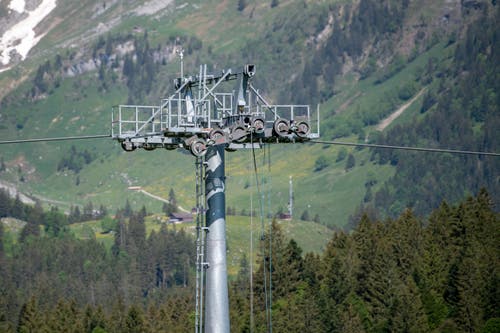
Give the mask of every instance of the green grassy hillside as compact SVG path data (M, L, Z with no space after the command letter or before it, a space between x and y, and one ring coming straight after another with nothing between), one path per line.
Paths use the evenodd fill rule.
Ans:
M47 199L65 202L65 209L72 204L84 204L89 201L103 203L112 210L121 206L127 197L138 207L145 205L150 211L158 211L162 204L140 194L127 190L128 186L141 186L153 194L166 197L171 187L175 190L181 205L187 208L194 206L194 159L190 156L179 152L163 151L125 153L109 138L90 141L27 144L12 146L2 146L0 155L13 167L3 176L18 181L19 173L14 167L14 161L21 156L36 171L25 176L26 182L17 182L22 190ZM262 162L265 151L256 151L260 176L265 178L264 191L271 189L271 209L274 213L280 208L286 209L288 201L288 180L290 175L294 178L295 212L299 216L306 208L312 217L317 213L325 224L342 226L365 195L365 184L369 175L380 185L392 174L390 166L378 166L371 161L369 151L348 149L356 158L356 165L351 171L345 171L345 159L336 162L341 147L305 144L277 145L271 147L271 171ZM92 86L92 75L84 77L64 80L62 86L44 100L31 104L27 110L24 104L11 107L10 111L16 114L15 121L23 120L22 128L17 130L10 127L2 132L2 138L42 137L109 133L110 107L126 100L126 91L118 86L103 95ZM367 81L345 83L341 92L334 98L321 106L323 139L328 140L335 128L349 123L353 116L377 102L386 91L391 91L408 77L413 77L421 64L434 54L441 54L441 48L437 47L416 60L397 75L381 84L377 85ZM250 194L256 195L255 178L251 151L227 152L228 206L248 210ZM77 174L71 171L56 172L57 162L70 151L71 145L81 150L90 149L96 153L97 158ZM329 165L324 169L315 173L315 160L324 155ZM74 83L80 81L84 88L78 94L74 90ZM411 108L397 121L404 117L409 120L413 119ZM331 113L340 108L343 112L331 119ZM419 115L415 106L413 115ZM270 208L266 201L266 212ZM21 175L29 172L22 170ZM329 126L333 122L339 125ZM345 138L352 141L357 138ZM368 126L366 132L372 131Z
M255 217L229 216L227 219L227 224L228 270L230 275L236 275L238 271L241 259L245 256L248 260L250 257L251 239L253 239L253 258L258 263L259 243L260 235L268 229L269 220L265 219L263 227L259 218ZM294 239L303 250L304 253L311 252L318 253L322 253L333 234L332 230L322 225L313 222L278 220L278 224L282 229L285 236L289 239ZM102 233L101 221L90 221L70 225L71 232L78 238L83 239L94 238L103 243L108 249L112 246L114 237L112 233ZM151 216L146 219L146 230L148 235L152 231L159 231L165 218L158 216ZM182 223L178 224L169 224L167 228L184 229L195 238L195 223ZM14 234L15 230L7 229Z
M63 20L47 36L34 52L32 57L14 69L0 74L0 86L7 87L14 81L19 85L3 99L1 109L0 140L110 133L111 106L126 103L132 95L138 104L157 104L159 98L168 94L170 83L179 73L178 59L173 56L173 45L186 48L186 71L190 72L203 62L218 70L251 61L257 65L256 86L261 87L264 95L279 103L289 103L288 96L298 77L305 78L308 66L317 70L314 82L305 82L306 86L317 85L318 95L313 98L314 103L321 103L321 140L341 139L347 141L374 141L379 135L377 125L421 92L436 88L439 81L426 80L426 75L439 75L437 65L449 63L455 47L437 25L438 11L428 11L413 5L405 9L400 38L420 33L418 43L412 39L405 44L394 37L394 32L370 32L371 39L385 41L373 49L366 40L362 50L371 56L348 57L333 83L326 82L325 63L314 68L315 57L326 45L321 34L335 36L335 16L347 31L356 16L359 1L310 1L302 3L282 1L271 10L268 0L251 2L241 11L235 4L217 1L177 3L152 15L130 14L137 3L115 4L102 11L95 2L81 4L81 9L65 4L57 9L57 15L75 13L74 26ZM163 151L125 153L110 138L86 141L0 145L0 156L6 166L0 177L13 183L23 192L39 198L47 205L57 204L66 210L72 205L83 205L89 201L107 206L111 212L122 206L127 198L137 210L143 205L151 212L160 212L163 203L127 188L137 185L155 195L166 198L171 188L175 191L179 204L187 210L194 205L194 158L181 152ZM396 171L391 164L378 165L370 151L317 144L272 145L270 168L262 162L265 151L256 151L258 174L265 200L264 214L288 209L288 177L294 177L294 215L299 218L306 210L311 219L317 214L321 224L340 227L347 225L349 217L363 201L370 201L368 190L375 194ZM41 76L49 86L46 92L33 95L36 68L47 60L54 66L56 54L63 55L63 68L91 59L93 53L104 52L105 46L96 47L99 34L88 27L106 21L108 29L100 35L102 40L116 40L113 48L126 41L142 43L147 30L147 43L165 57L165 65L158 60L151 91L133 90L121 70L121 57L116 68L107 70L104 80L97 69L72 77L48 71ZM258 197L251 151L227 152L227 205L238 212L250 210L250 198L256 203ZM58 170L59 163L69 155L73 145L78 152L89 150L94 158L78 172L66 169ZM384 131L398 124L411 123L421 119L422 93ZM354 166L345 170L349 154L354 158ZM444 8L444 2L432 3L433 8ZM387 51L386 43L394 47L394 54ZM77 36L85 36L80 43L76 43ZM352 46L344 39L346 49Z

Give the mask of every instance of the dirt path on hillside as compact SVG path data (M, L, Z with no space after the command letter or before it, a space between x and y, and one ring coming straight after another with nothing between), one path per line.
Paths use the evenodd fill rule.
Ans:
M139 188L137 189L133 188L135 189L130 189L139 192L145 195L162 202L166 203L170 203L170 201L169 200L158 196L144 190L145 189ZM189 213L191 212L187 210L181 206L177 206L177 208L181 211L185 213Z
M338 108L335 112L337 114L339 114L346 110L352 103L355 99L362 95L362 93L361 92L357 92L356 94L351 97Z
M411 99L406 103L402 105L394 112L386 118L379 123L379 125L377 125L376 130L381 131L382 131L387 127L396 119L411 105L425 92L427 88L425 87L424 87Z

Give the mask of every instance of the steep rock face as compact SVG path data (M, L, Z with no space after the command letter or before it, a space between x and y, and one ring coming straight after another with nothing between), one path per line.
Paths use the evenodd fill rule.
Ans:
M3 33L0 39L0 66L7 66L25 59L30 50L36 45L43 36L45 32L35 32L36 26L56 8L56 0L30 1L26 3L24 1L12 0L7 8L7 12L3 25Z
M171 5L173 1L165 1L153 0L145 2L139 1L130 1L125 4L115 0L97 4L56 2L56 0L8 0L0 3L0 72L10 69L14 65L25 59L30 51L46 34L59 25L63 25L68 27L51 38L51 44L56 43L55 47L64 47L77 46L82 43L87 43L107 33L114 27L120 23L122 16L146 16L157 17L163 15Z

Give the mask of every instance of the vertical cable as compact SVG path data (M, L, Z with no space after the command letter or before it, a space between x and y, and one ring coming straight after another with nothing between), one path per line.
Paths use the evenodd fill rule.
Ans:
M255 178L258 193L259 197L259 204L261 227L261 245L263 256L263 268L265 303L266 322L268 327L268 331L272 330L271 329L271 320L270 315L271 311L270 306L270 297L268 298L267 276L266 265L266 259L265 233L265 228L263 212L264 208L263 199L263 195L261 190L258 176L258 172L255 151L253 141L253 130L250 135L251 141L251 145ZM271 274L271 272L268 273Z
M270 223L269 228L269 332L272 333L272 230L272 214L270 214L270 220L269 218ZM271 158L270 145L268 145L268 173L270 179L271 177ZM271 183L269 179L268 203L269 207L269 211L271 212Z
M254 331L254 303L253 280L253 260L254 262L253 253L253 217L254 213L253 208L253 186L250 186L250 244L250 254L249 258L250 276L249 275L250 285L249 287L250 291L250 332L253 333ZM250 175L250 184L252 181L252 175ZM253 138L252 133L250 138Z

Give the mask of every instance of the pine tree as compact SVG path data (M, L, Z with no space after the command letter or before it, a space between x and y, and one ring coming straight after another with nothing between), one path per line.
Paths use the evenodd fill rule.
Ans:
M123 216L125 217L129 217L131 216L133 212L132 208L128 199L127 198L125 206L123 210Z
M145 322L144 315L142 311L138 306L132 305L128 311L125 321L125 328L124 333L143 333L145 329Z
M45 326L39 310L37 302L35 298L31 297L27 302L23 304L19 316L17 331L19 333L28 333L43 332L46 326Z
M247 5L246 0L238 0L238 4L237 8L240 12L244 10L245 9Z
M114 235L114 242L111 251L114 256L118 256L121 251L125 251L127 242L127 234L128 236L127 226L124 219L122 215L117 213L115 217L116 222L115 226Z
M24 220L26 217L24 206L20 198L19 193L17 193L14 201L12 205L12 209L11 212L12 216L18 219Z
M357 250L354 242L352 238L341 232L334 234L332 239L328 244L322 258L321 273L324 277L321 282L321 306L324 310L322 313L322 319L327 331L338 331L342 329L342 324L340 304L347 302L347 297L356 290L358 282L358 270L361 263L357 255Z
M82 331L83 326L80 320L80 314L74 301L68 302L64 300L59 300L57 304L50 315L49 320L47 320L48 329L52 332L60 332L77 333Z
M366 332L361 318L359 314L356 310L354 305L350 302L343 306L340 312L340 323L341 331L347 333L361 333Z
M178 211L178 207L176 196L174 191L172 187L169 192L169 195L168 200L170 204L170 213L176 212Z
M409 276L396 287L395 292L395 299L391 309L391 314L390 331L397 332L410 332L417 333L429 331L428 320L421 300L419 291L411 276Z
M353 154L349 154L346 162L345 171L348 171L355 167L355 159Z
M0 217L3 217L10 216L11 212L11 200L8 192L2 188L0 190Z
M137 213L132 215L129 220L128 228L128 232L130 237L130 242L127 242L128 246L128 250L132 252L129 253L135 253L135 251L142 251L145 247L146 236L146 232L144 218L141 214Z
M90 201L84 206L83 211L82 219L85 221L89 221L94 219L94 212L93 203Z
M94 330L100 329L104 332L106 332L102 329L106 327L106 319L101 306L94 307L90 305L86 305L83 315L82 319L83 325L83 330L86 332L90 332L94 333Z
M38 225L38 224L27 222L22 229L20 234L19 237L19 241L22 243L26 241L30 236L37 237L40 235L40 229Z

